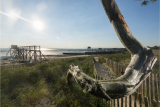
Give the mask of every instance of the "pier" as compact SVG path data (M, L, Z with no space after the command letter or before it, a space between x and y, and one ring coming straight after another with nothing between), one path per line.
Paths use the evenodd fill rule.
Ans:
M73 53L64 53L62 54L71 55L91 55L104 54L109 54L122 53L128 50L124 49L126 48L92 48L91 50L91 47L87 49L86 52L82 53L75 53L77 52Z
M32 63L41 62L43 58L46 59L44 55L42 54L40 46L35 46L37 45L31 46L19 46L19 47L16 45L11 45L11 47L7 53L6 56L10 55L9 56L10 58L15 61L24 62L30 62Z

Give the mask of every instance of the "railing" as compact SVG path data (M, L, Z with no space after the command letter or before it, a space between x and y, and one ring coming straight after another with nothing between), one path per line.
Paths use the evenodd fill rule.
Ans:
M153 74L151 73L149 77L144 81L143 82L139 88L138 88L136 92L129 96L118 99L114 99L110 101L106 102L111 106L109 107L151 107L158 107L160 106L159 102L160 98L160 74ZM122 71L124 71L126 67L123 65L111 60L106 58L106 63L113 71L117 76L117 77L121 75L122 75ZM106 80L106 79L101 77L98 75L94 64L94 78L98 80Z

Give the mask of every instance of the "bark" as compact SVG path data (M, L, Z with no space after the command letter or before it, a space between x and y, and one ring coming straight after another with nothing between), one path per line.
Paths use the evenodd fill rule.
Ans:
M78 66L70 65L70 69L68 71L68 77L67 75L68 84L71 84L74 80L83 88L83 92L87 92L91 94L105 99L108 100L124 97L130 95L136 91L136 90L141 84L150 74L152 70L152 68L156 61L157 60L153 53L151 49L143 45L134 37L124 19L115 1L116 0L101 0L102 4L107 15L117 35L122 43L125 47L130 53L131 55L131 59L130 63L126 69L124 75L121 76L116 79L112 80L97 80L86 75Z

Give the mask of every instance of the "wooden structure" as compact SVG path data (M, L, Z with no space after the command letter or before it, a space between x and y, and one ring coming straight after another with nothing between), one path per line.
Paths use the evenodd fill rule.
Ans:
M64 53L62 54L71 55L91 55L104 54L109 54L122 53L127 51L126 48L94 48L88 47L86 51L85 49L86 52L82 53L78 53L76 52L72 53L74 52L71 53L67 52L69 53Z
M144 81L143 81L142 85L131 95L116 99L112 99L112 100L106 102L109 106L110 107L160 107L159 96L160 78L160 74L152 74ZM95 79L103 81L107 79L108 78L103 78L97 74L94 74L94 77ZM105 101L102 99L100 99L100 101Z
M9 53L11 58L12 59L16 61L25 62L34 62L32 63L41 62L43 57L44 58L45 58L41 51L40 46L35 46L37 45L31 46L19 46L19 47L16 45L11 45L11 47L7 53L6 57Z

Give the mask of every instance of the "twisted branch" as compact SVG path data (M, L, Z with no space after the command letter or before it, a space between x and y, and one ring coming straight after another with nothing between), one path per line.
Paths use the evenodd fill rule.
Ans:
M124 97L130 95L136 91L136 90L147 77L149 76L156 61L157 60L153 53L151 49L143 45L134 37L124 19L115 1L116 0L101 0L102 4L107 15L117 35L122 43L129 52L130 52L131 56L131 60L128 66L125 71L124 75L123 75L116 79L112 80L97 80L86 75L78 66L70 65L70 69L68 70L67 81L68 79L68 84L71 84L74 80L83 88L83 92L85 93L89 93L98 97L105 98L103 99L109 100Z

